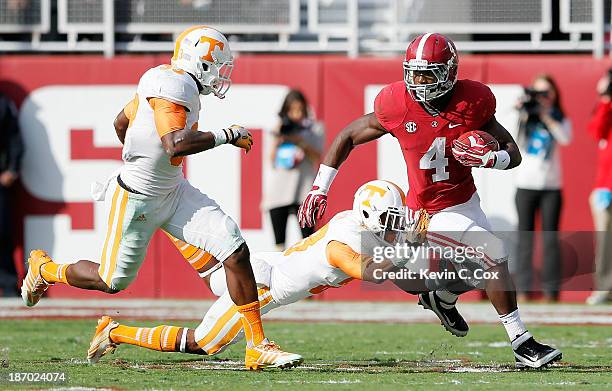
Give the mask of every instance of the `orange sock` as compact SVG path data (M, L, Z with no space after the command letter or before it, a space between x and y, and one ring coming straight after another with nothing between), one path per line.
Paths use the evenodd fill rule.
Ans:
M176 344L178 334L181 328L179 327L162 325L152 328L145 328L120 325L110 332L110 337L112 342L119 344L123 343L143 347L154 350L166 352L172 352L177 351Z
M66 276L66 270L71 264L58 264L52 261L42 265L40 270L42 278L49 283L63 283L69 285Z
M256 346L263 341L265 337L261 320L260 311L260 307L259 300L245 305L237 306L238 312L242 313L242 322L248 347Z
M173 243L187 262L197 271L195 272L200 272L209 261L213 258L211 254L197 247L178 239L174 237L170 234L168 232L164 231L168 237L172 240Z

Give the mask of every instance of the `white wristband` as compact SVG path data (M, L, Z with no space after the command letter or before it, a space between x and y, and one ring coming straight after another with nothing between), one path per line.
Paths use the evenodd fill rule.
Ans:
M180 352L185 353L186 344L187 336L187 328L183 328L183 331L180 343Z
M314 181L313 186L318 186L319 190L320 190L326 193L329 189L334 179L337 174L338 170L323 164L321 164L318 171L317 175Z
M217 130L213 130L209 131L214 135L215 143L214 147L215 146L216 147L220 145L225 144L228 142L228 138L227 131L224 129L221 129Z
M495 151L496 158L495 162L492 168L501 170L505 170L509 165L510 163L510 156L506 150Z

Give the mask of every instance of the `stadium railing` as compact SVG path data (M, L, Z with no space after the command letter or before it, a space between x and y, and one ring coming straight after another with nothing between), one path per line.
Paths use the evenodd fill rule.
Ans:
M612 11L604 13L605 8L604 4L604 0L561 0L560 7L560 30L570 34L570 45L579 45L581 41L581 35L587 33L592 33L592 38L593 52L598 57L603 56L606 47L610 48L612 41L612 35L609 42L605 42L605 33L610 33L611 30L610 25L612 17ZM608 8L612 8L608 2Z
M561 31L569 33L570 39L555 41L541 37L551 31L554 24L551 0L121 0L0 0L0 34L0 51L103 51L110 57L116 52L168 51L170 42L184 29L194 24L211 24L229 35L234 51L269 52L344 52L354 56L361 52L376 53L395 53L403 51L410 38L424 31L438 31L452 36L461 51L590 51L600 57L611 44L605 42L605 33L610 30L610 0L560 0L559 24ZM41 34L49 33L52 9L57 3L57 27L41 41ZM32 33L32 40L10 41L10 34ZM6 11L11 4L25 8L11 13ZM495 34L494 39L483 40L481 34Z
M0 0L0 33L22 33L31 34L31 39L30 46L37 47L40 43L41 34L49 33L50 29L50 0L31 0L27 1L5 0ZM13 45L9 42L0 42L0 50L4 50L19 49L19 45Z

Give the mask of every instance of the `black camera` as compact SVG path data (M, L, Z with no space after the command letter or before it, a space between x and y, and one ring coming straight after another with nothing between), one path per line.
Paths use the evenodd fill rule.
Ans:
M280 134L283 135L290 135L296 133L300 131L302 127L301 124L293 122L289 118L285 117L281 119Z
M522 101L521 108L526 111L529 116L538 116L540 111L540 104L537 97L548 97L548 91L539 91L529 87L524 87L524 95Z

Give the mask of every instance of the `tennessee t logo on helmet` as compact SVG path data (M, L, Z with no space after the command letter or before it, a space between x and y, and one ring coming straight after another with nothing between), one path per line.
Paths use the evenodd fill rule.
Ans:
M175 45L172 61L173 66L193 75L201 85L202 89L201 93L206 95L211 93L222 99L230 88L231 84L230 76L233 69L233 58L226 37L215 29L205 26L196 26L186 30L178 36Z

